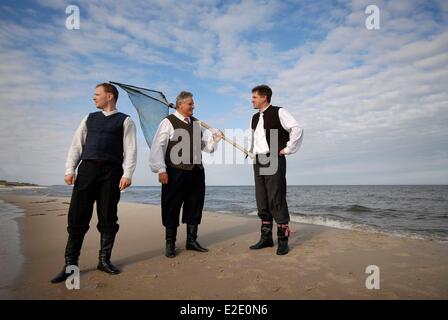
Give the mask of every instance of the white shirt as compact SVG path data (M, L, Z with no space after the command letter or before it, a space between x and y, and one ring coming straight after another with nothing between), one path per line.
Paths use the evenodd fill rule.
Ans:
M303 129L299 126L297 122L289 112L284 108L280 108L278 113L281 125L285 130L289 132L290 138L285 148L284 149L286 154L292 154L298 151L302 143L303 137ZM265 108L259 111L260 115L259 120L256 127L254 131L253 140L253 148L252 152L255 154L267 154L269 151L269 146L266 137L266 132L264 128L264 122L263 113L266 109L270 107L270 105Z
M159 173L166 172L165 155L168 143L170 139L173 139L174 135L174 128L169 119L165 118L161 122L156 133L151 146L149 161L149 165L153 173ZM203 147L202 150L209 153L213 153L216 149L217 144L214 141L212 136L208 141L202 140L201 146ZM184 116L179 113L180 112L175 111L174 115L183 122L187 123ZM201 126L201 132L205 131ZM191 121L191 118L188 119Z
M124 156L123 166L124 172L123 177L131 179L136 166L137 154L136 132L136 128L134 123L130 117L127 117L123 124L124 133L123 136L123 158ZM86 141L87 133L87 125L86 123L88 115L83 118L83 119L74 136L69 151L66 163L66 170L65 174L74 174L76 169L80 162L81 155ZM102 111L105 116L109 116L118 112L116 109L110 112Z

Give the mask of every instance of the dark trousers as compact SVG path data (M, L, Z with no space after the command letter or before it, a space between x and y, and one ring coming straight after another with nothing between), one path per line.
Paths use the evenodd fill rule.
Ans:
M119 183L123 173L123 169L121 165L112 163L108 163L85 160L80 164L74 186L72 194L68 216L68 232L72 235L84 235L88 230L93 211L93 206L96 200L98 221L97 229L102 233L116 234L119 229L117 211L117 207L120 197Z
M284 156L278 156L278 168L274 174L270 175L260 175L260 168L269 166L269 164L264 165L256 161L254 164L255 190L258 215L262 221L273 221L273 218L277 224L287 224L290 219L286 198L287 187L286 180L286 160Z
M201 223L205 194L205 176L204 169L199 166L195 166L193 170L183 170L167 166L168 183L162 185L161 205L162 205L162 225L169 228L177 228L179 225L179 219L181 207L183 206L182 222L191 225L197 225Z

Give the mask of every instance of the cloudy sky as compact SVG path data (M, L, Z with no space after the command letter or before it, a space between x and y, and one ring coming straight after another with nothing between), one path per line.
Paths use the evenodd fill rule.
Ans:
M273 104L287 108L306 131L301 150L288 158L288 183L300 185L344 184L448 184L448 1L443 1L207 1L69 1L41 0L36 1L2 1L0 7L0 104L1 112L0 141L0 179L48 184L62 184L66 157L73 134L84 115L96 110L91 99L95 84L108 81L122 82L163 91L171 102L180 90L193 91L196 103L195 116L221 129L246 129L253 111L250 102L250 88L264 82L273 88ZM251 163L241 163L242 155L236 154L236 163L206 165L207 183L211 185L253 185ZM135 185L157 185L156 177L148 168L149 149L138 127L138 163L133 181ZM372 3L380 8L380 30L367 30L365 8ZM80 12L80 30L69 30L64 26L68 16L65 11L69 4L78 5ZM138 122L138 116L123 91L117 107Z

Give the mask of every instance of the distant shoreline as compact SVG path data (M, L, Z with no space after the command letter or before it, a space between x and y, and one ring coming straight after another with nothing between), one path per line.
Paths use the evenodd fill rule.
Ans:
M44 187L39 185L31 183L21 182L10 181L4 180L0 180L0 188L9 187Z
M46 186L37 186L39 185L33 186L8 186L0 185L0 189L44 189L49 188Z

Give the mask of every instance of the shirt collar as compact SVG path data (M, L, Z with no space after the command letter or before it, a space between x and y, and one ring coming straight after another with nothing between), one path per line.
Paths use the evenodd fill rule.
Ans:
M186 117L181 114L176 110L174 114L179 120L180 118L180 120L185 122L185 118L189 118L190 117ZM190 120L191 122L191 119Z
M268 106L263 109L258 110L260 111L258 112L263 113L272 105L270 103Z
M114 114L118 112L118 111L119 110L115 109L109 112L105 111L102 111L102 112L105 116L109 116Z

